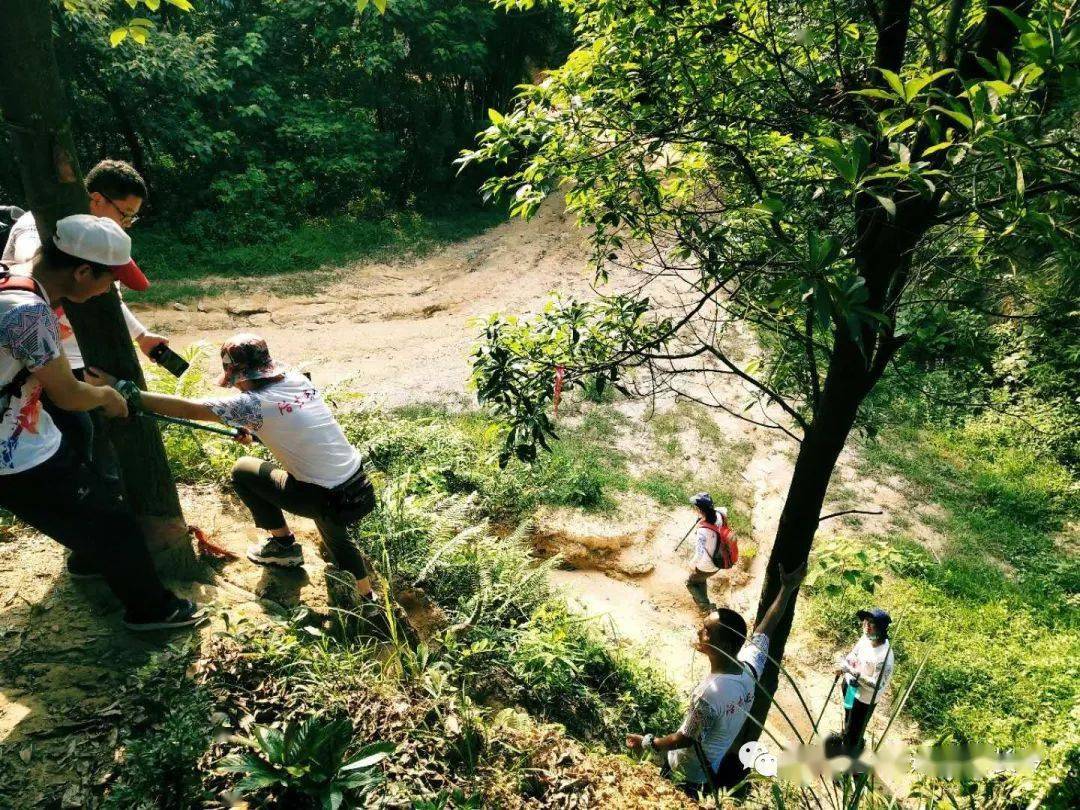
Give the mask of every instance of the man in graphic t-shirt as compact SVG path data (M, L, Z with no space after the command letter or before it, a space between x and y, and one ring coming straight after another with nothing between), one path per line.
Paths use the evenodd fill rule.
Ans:
M295 539L282 510L314 519L331 563L355 577L357 594L366 601L375 599L364 559L347 534L347 525L375 508L375 493L363 472L361 455L351 446L320 393L304 375L288 372L272 359L265 340L256 334L239 334L226 341L221 348L223 373L218 385L239 389L239 393L227 397L198 400L134 391L138 407L167 416L225 423L254 435L271 452L278 464L251 457L238 459L232 471L233 486L253 515L256 526L269 531L269 537L248 549L247 557L257 564L285 568L297 567L303 564L303 550ZM117 385L118 380L96 369L87 369L88 380L100 385ZM347 518L340 504L350 502Z
M130 239L114 221L89 215L74 215L57 221L55 236L25 264L0 267L0 507L78 554L86 563L85 575L102 577L126 609L124 623L133 630L154 630L189 626L205 620L205 614L193 602L175 597L160 583L133 513L116 499L101 474L77 455L41 404L42 393L48 393L57 408L81 413L101 406L108 416L126 416L126 402L114 391L95 388L75 379L62 349L53 303L61 297L79 304L105 292L117 281L127 282L142 275L130 257Z
M726 787L732 787L739 779L721 772L721 764L741 729L754 701L756 685L763 671L768 655L769 639L805 573L805 566L789 575L780 568L781 589L773 603L748 640L746 623L738 613L723 607L707 618L700 629L694 648L708 658L711 670L693 691L690 706L682 724L676 732L664 736L627 734L627 745L632 750L665 752L667 766L673 774L678 774L692 795L699 795L717 780Z
M147 195L147 188L141 176L129 163L116 160L102 160L88 172L84 181L89 197L90 214L111 220L126 231L133 225ZM46 396L42 402L58 428L70 442L74 451L89 459L93 442L93 425L88 414L71 412L53 406L50 398ZM29 261L40 248L41 244L32 212L28 211L15 222L9 233L2 255L3 261L13 264ZM71 324L59 300L55 302L61 345L74 375L81 380L85 363ZM165 337L150 332L121 300L121 310L130 336L146 356L159 345L169 343ZM123 286L138 291L145 290L150 284L140 271L127 278ZM87 567L87 563L76 555L69 558L68 569L76 576Z

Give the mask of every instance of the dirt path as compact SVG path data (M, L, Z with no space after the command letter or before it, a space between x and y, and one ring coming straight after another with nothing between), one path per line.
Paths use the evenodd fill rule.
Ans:
M201 339L215 346L235 331L259 331L278 358L310 370L319 385L343 382L388 406L421 402L466 403L470 350L480 326L469 321L496 311L523 313L537 310L553 289L570 295L589 292L582 240L561 210L549 204L531 223L511 222L424 259L349 267L329 290L317 297L280 299L257 296L241 300L211 299L191 308L144 309L140 315L151 329L170 336L175 348ZM21 535L0 545L0 655L13 665L0 669L0 745L14 746L38 785L72 775L61 767L50 777L60 743L55 732L72 714L105 712L121 671L148 658L154 643L125 640L103 594L72 582L63 574L61 549L42 537ZM687 559L673 550L691 518L687 509L664 510L646 505L625 529L606 529L574 528L586 558L597 554L605 564L558 571L552 576L617 642L634 641L681 688L687 691L703 674L704 660L689 649L699 617L683 587ZM754 445L743 473L746 502L735 506L751 513L752 536L743 538L748 564L713 579L713 599L751 617L790 474L792 446L773 432L754 428L732 417L717 415L719 430ZM223 587L205 594L238 611L256 615L268 607L259 598L289 603L326 604L316 555L311 553L308 573L293 582L265 576L253 566L233 562L222 569ZM191 488L184 493L188 511L222 544L241 552L254 532L233 503L217 491ZM805 632L793 634L787 664L819 710L831 679L828 670L833 651L817 649ZM889 509L903 502L902 481L881 485L857 477L851 464L838 474L845 497ZM793 718L803 713L786 685L778 698ZM634 421L646 418L642 405L620 405ZM769 726L788 740L784 722L773 716ZM208 372L215 372L216 351L205 360ZM826 722L836 725L835 697ZM710 460L686 457L698 467ZM301 521L303 534L314 529Z
M386 404L464 400L470 370L468 355L481 326L471 319L482 319L495 311L519 313L535 311L555 289L567 294L587 292L591 278L582 258L585 254L580 234L559 207L548 205L530 222L511 221L418 261L407 259L395 264L358 264L343 270L339 280L317 296L282 299L265 296L207 299L188 309L141 309L140 316L151 329L170 336L174 348L205 340L215 347L226 337L239 330L256 331L266 337L273 353L288 363L302 363L317 384L324 386L353 378L353 387ZM208 369L217 366L216 351L208 361Z

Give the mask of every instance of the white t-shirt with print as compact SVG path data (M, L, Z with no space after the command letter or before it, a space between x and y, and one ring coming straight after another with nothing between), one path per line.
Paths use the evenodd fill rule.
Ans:
M752 636L739 652L737 659L742 665L742 672L735 674L708 674L693 691L688 712L679 730L682 734L700 741L711 768L715 771L740 731L754 701L755 685L765 667L769 644L768 636L759 633ZM695 748L691 747L671 751L667 753L669 766L688 781L700 784L708 784L708 777L702 769Z
M260 389L241 393L232 397L203 400L203 404L210 408L221 420L230 425L247 429L254 433L288 472L299 480L331 488L343 483L361 468L360 453L351 446L329 408L315 387L303 375L288 373L282 380Z
M894 658L889 640L876 647L865 633L858 641L846 658L849 668L861 675L857 698L861 703L869 704L879 699L889 681L894 668ZM875 695L874 683L878 684ZM863 683L863 679L870 683Z
M11 263L18 262L28 262L41 246L35 221L31 212L25 212L13 225L3 252L3 261ZM85 363L71 324L62 307L56 309L59 334L64 351L73 370L84 368ZM121 308L129 334L133 340L146 333L147 329L121 300ZM117 284L118 293L121 287Z
M699 526L696 531L696 543L695 554L692 563L697 570L710 573L721 570L714 564L712 557L716 550L719 539L718 534L710 529Z
M56 318L48 302L28 291L0 291L0 387L10 383L23 368L35 371L61 355L61 349ZM0 421L0 475L8 475L28 470L48 460L60 448L61 434L41 404L42 386L32 374L25 380L17 394L9 398L0 396L0 407L3 411Z

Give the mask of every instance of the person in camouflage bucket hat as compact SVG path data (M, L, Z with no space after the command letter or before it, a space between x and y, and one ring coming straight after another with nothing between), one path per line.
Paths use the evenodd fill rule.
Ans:
M221 347L221 357L223 368L223 373L217 384L222 387L233 387L240 380L263 380L281 376L284 371L272 360L266 342L261 336L249 333L240 333L226 340Z

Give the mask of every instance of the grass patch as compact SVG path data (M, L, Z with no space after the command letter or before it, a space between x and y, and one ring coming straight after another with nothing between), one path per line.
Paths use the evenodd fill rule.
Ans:
M125 297L128 301L155 305L244 292L255 288L280 294L310 293L317 289L311 273L338 271L351 262L387 260L405 255L422 256L441 246L469 238L505 220L502 212L465 207L439 214L398 213L376 221L344 217L300 223L266 241L250 244L224 244L159 225L139 229L134 235L139 263L153 283L145 293L126 292ZM266 276L276 277L268 285Z
M916 487L916 499L937 502L945 514L936 524L946 541L939 560L903 533L891 540L897 554L887 566L892 570L874 595L847 584L830 593L814 588L810 602L818 629L838 643L850 644L853 613L870 601L888 608L898 623L896 637L899 684L926 650L931 656L906 708L926 734L964 741L988 742L1003 748L1041 744L1050 749L1049 761L1029 780L1014 784L1026 797L1047 793L1046 807L1071 807L1080 799L1075 773L1080 757L1080 738L1075 721L1080 681L1080 575L1075 539L1064 534L1077 517L1076 482L1051 456L1015 439L1006 426L991 420L976 420L953 430L908 425L888 432L862 449L867 469L880 472L882 468L901 473Z

